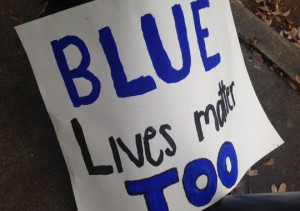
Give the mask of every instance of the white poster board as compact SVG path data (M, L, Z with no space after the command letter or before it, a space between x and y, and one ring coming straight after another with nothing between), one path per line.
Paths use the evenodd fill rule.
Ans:
M177 0L160 1L146 0L98 0L16 27L17 31L28 55L43 98L52 121L69 170L78 210L195 210L204 209L230 192L252 165L265 155L280 145L282 141L268 120L256 97L244 64L228 1L218 0L181 1Z

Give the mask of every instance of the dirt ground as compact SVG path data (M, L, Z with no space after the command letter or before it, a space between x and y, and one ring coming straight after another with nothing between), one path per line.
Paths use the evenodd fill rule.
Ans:
M266 23L268 25L279 33L284 37L294 43L298 43L298 47L300 47L300 0L240 0L244 5L247 8ZM299 37L293 37L297 32Z

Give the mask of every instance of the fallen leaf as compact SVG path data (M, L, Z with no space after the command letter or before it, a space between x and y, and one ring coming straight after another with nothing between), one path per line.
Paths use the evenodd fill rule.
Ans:
M284 31L282 29L279 34L280 34L280 36L284 37Z
M293 39L291 34L289 34L287 38L289 40Z
M295 76L295 80L300 84L300 74L298 74Z
M264 166L270 166L274 164L274 158L272 158L268 160L261 164Z
M265 24L269 26L272 24L272 19L268 19L270 20L265 20Z
M261 54L254 50L253 49L252 53L259 61L264 62L264 60Z
M293 43L296 47L300 48L300 43Z
M272 194L273 193L277 193L277 188L275 184L272 184L271 189Z
M285 29L284 34L289 35L291 32L287 30L286 31Z
M257 40L254 40L249 38L244 38L246 39L244 41L248 44L253 45L257 43Z
M262 19L262 20L266 20L267 16L265 15L266 14L260 11L262 10L256 9L256 13L254 13Z
M283 13L282 12L282 16L287 17L290 13L290 8L289 10Z
M9 11L5 12L1 12L1 15L7 15L8 16L15 21L20 21L20 16L13 13L12 12L10 9Z
M253 170L249 169L246 173L247 176L257 176L258 174L258 170Z
M251 186L249 186L248 191L249 194L252 194L252 190Z
M271 13L274 14L272 15L276 16L281 14L281 11L276 11Z
M282 22L281 18L279 16L275 16L275 20L279 23Z
M262 6L258 8L260 9L260 10L268 12L269 10L270 9L266 6Z
M295 41L297 42L298 38L297 40L298 29L295 27L294 26L291 30L291 36L294 40Z
M275 4L276 11L279 11L279 4L278 3L280 2L276 1L276 6Z
M299 91L300 89L300 85L295 81L290 78L284 78L284 79L295 91Z
M286 183L283 183L279 186L278 193L283 193L287 191L287 188Z
M288 25L293 25L293 23L291 19L287 19L286 21Z

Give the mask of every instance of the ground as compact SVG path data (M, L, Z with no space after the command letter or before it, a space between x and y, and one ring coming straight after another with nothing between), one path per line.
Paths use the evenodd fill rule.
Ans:
M289 35L289 33L293 27L297 28L300 34L300 0L240 0L246 8L247 8L256 15L256 16L265 21L265 23L275 30L280 33L286 38L287 38L292 42L296 42L300 43L300 37L295 40Z
M42 8L41 0L29 0L25 1L15 0L0 1L0 40L1 44L0 53L0 173L0 210L76 210L76 206L67 169L52 125L38 89L29 61L13 27L38 18ZM286 143L255 164L252 169L258 171L258 176L245 176L235 193L257 193L262 192L267 193L271 192L271 184L278 186L282 183L286 183L288 191L300 191L299 172L299 164L300 136L299 132L300 100L299 94L292 89L279 77L269 70L267 65L259 60L243 47L244 58L253 85L259 99L269 119L285 142ZM287 27L285 22L289 17L295 26L300 26L299 0L282 1L282 11L286 12L291 7L290 14L279 22L272 21L271 27L274 27L279 32ZM240 0L252 11L258 5L254 0ZM261 165L273 157L274 163L268 166Z

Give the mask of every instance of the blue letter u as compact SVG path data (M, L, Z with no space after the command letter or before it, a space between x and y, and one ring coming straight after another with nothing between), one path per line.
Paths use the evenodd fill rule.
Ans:
M151 14L147 14L141 17L141 25L144 37L147 47L150 56L154 67L157 74L162 80L168 83L175 83L180 81L186 77L190 73L191 59L188 39L187 36L187 32L183 12L180 5L174 5L172 8L173 15L174 17L177 35L182 55L182 59L183 63L182 68L179 70L174 69L172 66L168 56L162 44L157 27L154 17Z

